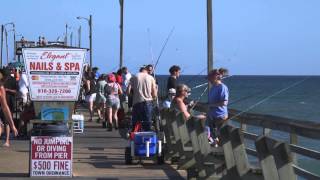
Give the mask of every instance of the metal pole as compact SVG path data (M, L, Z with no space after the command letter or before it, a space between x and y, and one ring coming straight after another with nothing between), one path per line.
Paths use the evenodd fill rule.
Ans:
M124 5L124 0L120 0L120 61L119 68L122 68L123 64L123 21Z
M66 24L65 29L65 46L67 46L68 32L68 24Z
M7 36L8 36L7 30L5 28L5 34L6 38L5 36L6 40L5 38L6 44L6 56L7 62L6 60L6 65L8 65L9 59L8 46Z
M73 46L73 32L71 32L70 35L70 46Z
M212 20L212 0L207 0L207 68L208 74L213 68L213 37ZM208 87L210 90L210 83L208 83Z
M16 61L16 35L15 24L12 24L13 26L14 39L14 43L13 48L14 46L13 54L14 52L13 60Z
M1 25L1 46L0 61L0 67L2 67L3 57L3 37L4 29L4 25Z
M81 45L81 25L78 30L78 46L80 49Z
M90 66L91 68L93 64L92 63L92 15L90 15L89 22L89 26L90 30L89 34L90 48Z

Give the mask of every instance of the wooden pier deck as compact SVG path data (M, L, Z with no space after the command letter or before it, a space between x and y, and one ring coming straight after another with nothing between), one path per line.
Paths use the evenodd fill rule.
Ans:
M176 170L175 167L167 164L159 165L151 161L143 161L143 164L125 165L124 156L124 148L127 144L127 141L120 135L125 133L124 132L118 131L107 132L106 129L102 129L100 124L93 122L89 122L85 121L85 130L84 134L78 134L74 136L74 147L73 170L74 178L81 179L186 179L186 173L182 170ZM9 177L19 178L24 178L28 177L29 159L29 140L11 140L11 148L0 147L0 179L6 179ZM88 113L83 109L78 110L86 115Z

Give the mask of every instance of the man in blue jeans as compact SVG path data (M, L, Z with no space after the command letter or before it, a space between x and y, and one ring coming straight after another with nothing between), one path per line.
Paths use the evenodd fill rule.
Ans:
M150 75L149 75L146 67L141 67L140 72L131 78L130 83L128 87L127 92L128 93L132 92L133 98L132 120L132 124L135 128L135 124L139 121L141 122L143 131L150 131L151 128L152 118L153 101L157 96L157 89L155 79Z

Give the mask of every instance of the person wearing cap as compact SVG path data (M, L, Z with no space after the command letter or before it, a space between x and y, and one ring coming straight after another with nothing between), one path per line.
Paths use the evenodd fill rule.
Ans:
M136 124L139 120L140 121L142 125L142 129L145 131L149 131L151 130L152 118L153 100L156 99L157 95L157 89L155 79L150 75L148 73L146 66L144 66L140 68L140 72L138 73L133 77L132 77L129 85L127 91L127 93L132 93L133 99L132 120L132 124L134 128Z
M209 126L212 130L214 128L218 130L214 133L218 136L220 127L227 121L228 117L228 111L227 107L229 99L229 92L228 88L222 81L223 76L226 74L227 70L225 69L219 68L221 69L215 69L209 72L208 77L209 82L213 85L212 86L209 92L208 100L209 104L209 110L208 114Z
M166 99L163 103L162 105L164 109L165 108L169 109L171 105L171 103L174 98L176 94L176 89L172 88L168 90L168 95Z
M183 84L178 84L176 90L176 95L172 102L171 107L171 108L176 110L182 113L184 117L185 120L187 120L191 118L191 116L192 116L199 119L204 120L206 119L206 116L203 114L195 115L191 115L189 111L188 113L188 108L186 104L184 102L187 97L188 97L190 90L190 89L187 85Z

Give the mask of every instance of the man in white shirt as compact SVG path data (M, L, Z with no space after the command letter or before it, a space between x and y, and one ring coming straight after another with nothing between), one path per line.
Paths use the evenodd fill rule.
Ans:
M27 73L23 72L22 73L21 75L18 83L20 95L23 100L23 105L25 105L27 103L28 99L28 92L29 92L28 88L29 86L26 74Z
M124 93L122 99L122 101L126 101L124 102L128 103L128 97L126 93L124 92L126 92L130 82L130 80L132 77L131 73L128 71L127 67L122 67L122 77L123 81L122 85L122 89Z
M122 77L123 81L122 88L123 92L127 92L126 91L130 82L130 80L132 76L130 72L128 71L127 67L122 67Z
M141 122L142 128L145 131L149 131L151 130L152 118L153 101L157 96L157 90L155 80L152 76L148 74L146 67L142 67L139 73L132 77L130 84L129 84L127 93L130 93L131 89L133 90L133 101L132 120L132 124L135 128L135 124L139 121Z

